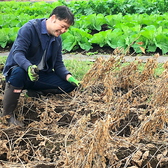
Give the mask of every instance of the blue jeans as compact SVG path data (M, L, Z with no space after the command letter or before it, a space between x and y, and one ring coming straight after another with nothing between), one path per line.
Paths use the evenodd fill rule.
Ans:
M20 67L16 67L12 69L9 74L6 78L6 82L8 82L12 85L19 88L30 90L40 90L53 89L57 89L61 88L63 91L68 93L72 91L75 87L72 84L65 80L61 78L53 72L47 72L39 71L39 80L35 82L30 81L29 77L26 71Z

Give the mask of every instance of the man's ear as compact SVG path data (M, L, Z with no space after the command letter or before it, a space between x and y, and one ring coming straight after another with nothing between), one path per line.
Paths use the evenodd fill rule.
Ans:
M52 22L55 23L56 17L56 15L53 15L50 17Z

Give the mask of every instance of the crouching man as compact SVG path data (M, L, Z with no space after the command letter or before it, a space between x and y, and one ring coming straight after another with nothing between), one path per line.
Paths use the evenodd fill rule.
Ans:
M32 91L50 92L50 90L57 94L65 92L67 93L73 91L75 87L79 86L79 81L75 79L72 75L66 68L63 62L62 57L62 43L60 35L66 32L70 26L74 24L74 17L70 10L65 6L57 6L52 12L48 18L39 19L35 19L31 20L21 27L19 31L16 39L11 49L6 62L3 72L6 80L6 84L5 89L3 100L3 116L9 115L8 124L20 125L19 121L15 118L13 113L17 105L20 94L24 88L25 89L28 90L28 96L31 96Z

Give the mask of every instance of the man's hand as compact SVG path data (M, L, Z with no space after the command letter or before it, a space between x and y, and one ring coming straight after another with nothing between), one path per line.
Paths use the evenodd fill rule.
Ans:
M68 78L68 82L69 82L73 85L77 87L79 87L80 83L81 82L77 80L72 76Z
M28 75L30 79L30 80L34 82L38 80L39 78L38 71L39 73L38 67L36 65L32 65L28 67Z

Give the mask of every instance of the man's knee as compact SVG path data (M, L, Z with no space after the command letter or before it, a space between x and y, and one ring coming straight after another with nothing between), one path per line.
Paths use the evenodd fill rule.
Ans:
M27 73L23 68L19 67L14 67L16 68L13 68L8 78L7 77L7 82L9 82L14 86L19 87L23 87L25 82L27 78Z

